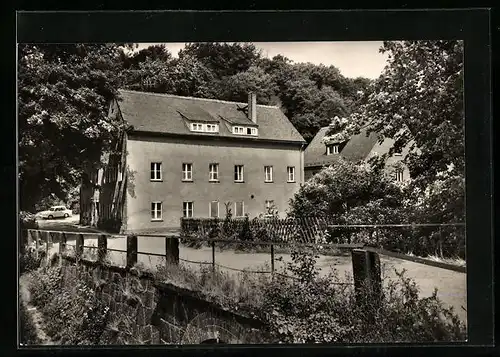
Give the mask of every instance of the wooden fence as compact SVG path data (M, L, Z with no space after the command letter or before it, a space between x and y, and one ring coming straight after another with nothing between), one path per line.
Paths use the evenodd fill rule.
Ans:
M345 245L352 248L359 246L370 246L403 253L412 252L416 255L423 256L429 255L465 257L465 223L457 223L381 224L343 224L333 223L333 219L329 219L321 217L309 217L297 219L288 218L284 219L229 219L185 218L181 219L181 238L186 241L214 239L243 242L253 241L263 244L269 243L289 244L287 243L311 245L326 244Z

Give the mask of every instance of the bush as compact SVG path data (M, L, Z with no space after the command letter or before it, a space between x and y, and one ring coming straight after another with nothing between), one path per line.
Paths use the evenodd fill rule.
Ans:
M30 288L32 303L39 308L45 319L46 333L52 338L66 345L94 345L99 344L100 339L106 327L109 308L99 298L90 283L86 281L80 271L72 281L67 281L62 286L62 272L60 268L54 267L34 273Z
M315 265L315 255L311 252L295 252L287 270L294 274L297 279L289 279L279 275L269 284L265 286L263 293L262 317L270 327L270 333L275 342L288 343L375 343L410 342L462 341L466 339L465 327L454 313L452 308L445 308L435 293L429 298L419 298L417 285L401 271L398 281L389 281L383 293L382 301L378 307L371 301L361 301L357 298L352 285L343 283L333 271L328 277L319 277Z
M19 239L21 250L21 254L23 254L27 247L28 243L28 236L27 229L38 229L39 226L36 220L36 216L30 212L24 211L19 212Z
M46 253L43 249L39 249L37 258L34 249L27 249L24 253L20 255L19 263L20 273L22 274L27 273L33 271L37 269L41 266Z
M20 336L20 344L25 345L35 345L40 344L41 341L38 337L36 329L35 324L31 316L28 312L24 303L21 302L19 307L20 325L20 330L19 328ZM19 299L21 300L21 296Z

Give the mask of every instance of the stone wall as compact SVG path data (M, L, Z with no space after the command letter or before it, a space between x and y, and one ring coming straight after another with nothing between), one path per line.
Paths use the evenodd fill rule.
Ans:
M155 282L153 276L136 270L112 266L102 266L94 262L80 261L77 267L74 258L67 257L63 258L63 283L69 282L71 278L84 279L94 286L98 295L110 308L110 322L105 337L109 344L120 344L125 342L129 344L198 344L209 340L218 339L224 343L236 343L240 344L261 343L265 340L264 330L265 326L259 321L237 312L228 310L203 298L200 293L186 289L167 283Z

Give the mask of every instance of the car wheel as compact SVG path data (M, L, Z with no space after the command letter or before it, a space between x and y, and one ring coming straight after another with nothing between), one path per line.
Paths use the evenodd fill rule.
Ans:
M50 215L46 218L51 219L53 219L53 217L54 216Z
M69 216L66 212L64 215L64 218L68 218Z

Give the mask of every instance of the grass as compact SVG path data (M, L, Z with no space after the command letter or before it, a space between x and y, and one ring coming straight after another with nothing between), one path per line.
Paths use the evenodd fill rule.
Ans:
M466 260L462 258L458 257L451 257L449 258L441 257L437 255L430 255L426 257L416 256L418 255L413 254L413 252L409 252L405 254L412 257L416 257L433 261L438 262L449 264L461 267L466 267Z
M262 288L272 280L270 274L257 274L246 272L240 272L236 274L230 274L216 268L214 272L211 265L200 265L196 268L190 268L181 263L179 265L171 264L159 264L156 269L146 268L143 264L139 263L134 266L139 271L148 271L153 273L156 280L170 283L179 287L199 292L210 301L217 303L226 308L234 308L239 309L243 307L256 306L261 306L263 299ZM261 268L268 271L269 267L264 265Z

